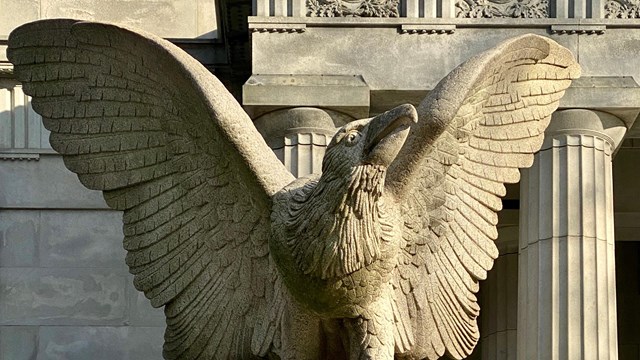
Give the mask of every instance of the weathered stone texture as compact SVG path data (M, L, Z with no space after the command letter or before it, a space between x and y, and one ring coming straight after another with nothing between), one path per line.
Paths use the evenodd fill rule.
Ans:
M129 317L128 324L134 327L149 327L164 328L166 324L165 316L162 308L153 308L150 304L149 300L145 297L143 293L137 290L133 285L133 276L129 275L127 279L127 284L126 293L128 304Z
M125 292L127 277L123 272L106 269L84 269L80 271L76 268L65 269L61 268L0 268L0 325L44 325L48 324L61 325L124 325L127 318L127 303Z
M39 246L40 263L41 267L105 267L125 270L124 260L125 252L122 245L123 236L121 226L122 216L120 212L107 210L103 211L60 211L54 210L41 212L40 219L40 232L41 238Z
M171 38L217 38L217 28L215 12L215 2L204 0L189 1L171 0L140 0L134 1L122 0L106 1L82 0L3 0L0 15L0 35L8 35L11 30L22 24L40 19L51 18L71 18L89 20L113 21L125 25L134 26L158 35Z
M67 210L39 208L4 210L0 212L0 326L0 359L20 360L51 359L160 359L165 317L161 309L153 309L146 298L134 288L123 260L124 256L121 213L116 211L80 209ZM92 193L77 185L77 178L68 187L78 186L78 192ZM33 169L42 166L42 162L28 162Z
M100 192L88 190L82 186L76 176L64 168L62 157L55 155L41 155L37 166L25 161L3 162L0 171L0 208L46 208L69 209L106 209L107 207Z
M399 35L396 27L377 28L355 27L314 27L303 33L285 33L274 36L268 32L252 34L252 68L254 74L308 74L361 75L366 81L371 90L388 89L431 89L456 66L472 56L490 48L511 37L531 33L548 36L547 30L543 28L510 28L506 31L486 30L466 28L458 28L453 35L427 36L407 34ZM566 47L574 54L578 53L577 43L579 38L575 36L551 36L554 40Z
M51 327L42 327L38 338L38 359L57 360L112 360L116 359L129 360L157 360L162 358L162 328L103 327L97 327L53 326Z
M37 256L38 252L38 241L40 233L40 220L38 211L6 211L0 211L0 267L29 267L37 266L38 262Z
M38 326L0 326L0 359L13 360L37 360Z

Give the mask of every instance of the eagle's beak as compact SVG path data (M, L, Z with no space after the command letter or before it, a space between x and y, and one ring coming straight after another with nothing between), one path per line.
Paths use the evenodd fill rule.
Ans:
M417 122L417 112L413 105L405 104L397 107L375 117L369 122L366 137L364 159L363 164L381 165L387 167L391 164L397 155L405 141L411 125Z

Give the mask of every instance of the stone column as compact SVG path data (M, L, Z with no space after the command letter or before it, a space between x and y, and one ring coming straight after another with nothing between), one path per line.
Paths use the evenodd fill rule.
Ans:
M520 218L518 331L518 359L564 360L585 359L601 360L618 359L617 342L612 177L611 156L627 130L619 119L607 113L580 109L562 111L555 113L547 132L544 144L532 168L522 172Z
M321 165L325 150L337 128L352 119L346 115L328 110L306 107L300 107L275 111L265 114L254 121L256 127L279 158L294 176L299 177L321 172Z
M500 255L495 261L493 269L488 272L487 279L481 283L480 297L481 303L481 337L480 344L482 360L515 360L517 351L517 313L518 291L518 228L517 223L498 227L498 238L496 242ZM499 223L503 224L504 220L502 216Z

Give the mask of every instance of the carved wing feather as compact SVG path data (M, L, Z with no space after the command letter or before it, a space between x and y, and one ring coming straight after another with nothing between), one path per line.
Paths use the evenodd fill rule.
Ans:
M250 350L254 327L273 295L273 275L268 258L268 239L271 195L293 179L265 144L248 117L222 85L203 66L171 44L150 34L141 34L115 25L64 20L46 20L24 25L10 35L8 54L26 93L32 96L34 109L44 117L45 125L51 132L50 144L63 155L65 165L77 174L84 186L102 191L109 206L124 211L124 246L128 252L126 260L134 277L135 286L145 293L155 307L166 305L167 326L164 353L167 359L243 358L253 356Z
M437 359L445 353L456 359L462 359L471 353L479 338L476 319L480 312L475 294L479 290L478 280L485 279L499 253L493 241L497 238L497 213L502 207L501 198L506 192L504 184L519 182L519 168L532 166L534 152L538 151L543 141L544 131L565 90L580 73L580 68L569 51L550 40L539 36L529 35L511 40L460 65L425 98L418 108L419 120L389 172L387 186L401 201L403 208L405 248L395 278L396 304L406 304L409 319L403 319L397 327L403 329L408 321L412 326L412 346L397 346L396 351L417 358Z

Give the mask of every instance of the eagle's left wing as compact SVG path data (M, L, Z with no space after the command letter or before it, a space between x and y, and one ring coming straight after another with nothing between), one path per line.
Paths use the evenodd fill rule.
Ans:
M497 213L502 206L500 197L505 195L505 184L519 181L519 168L532 166L534 154L542 144L545 130L565 90L580 73L580 68L569 51L551 40L535 35L527 35L505 42L491 50L472 58L452 71L423 101L418 108L418 122L412 129L404 146L388 172L386 187L402 203L405 243L395 277L396 352L409 355L413 358L437 359L445 353L456 359L462 359L471 353L479 338L476 320L479 310L475 294L478 290L478 280L485 279L499 253L493 241L497 238Z
M50 143L63 157L65 164L89 188L103 191L108 206L124 212L124 245L136 288L145 293L155 307L165 306L167 321L164 350L165 359L209 359L248 358L269 353L276 327L263 325L271 307L279 306L277 274L270 271L268 242L270 231L271 196L293 179L266 144L247 115L219 81L197 61L170 43L153 35L110 24L61 19L52 19L26 24L13 31L9 39L8 57L15 66L16 77L23 83L25 92L33 97L33 108L43 116L45 125L51 132Z

